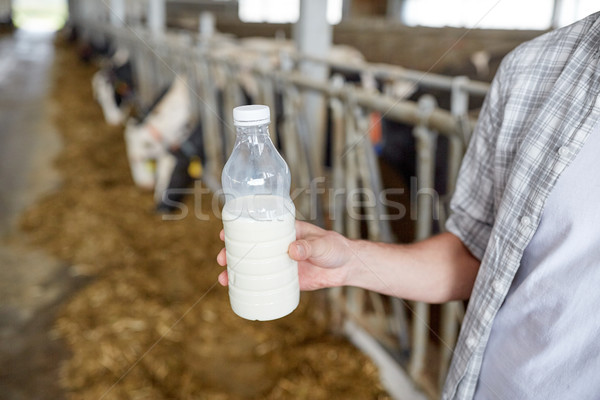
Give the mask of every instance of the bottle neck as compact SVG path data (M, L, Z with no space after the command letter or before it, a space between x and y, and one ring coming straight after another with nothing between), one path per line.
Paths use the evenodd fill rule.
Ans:
M238 142L243 141L249 141L253 143L263 143L266 141L270 140L269 132L267 123L262 125L248 126L236 126L236 138Z

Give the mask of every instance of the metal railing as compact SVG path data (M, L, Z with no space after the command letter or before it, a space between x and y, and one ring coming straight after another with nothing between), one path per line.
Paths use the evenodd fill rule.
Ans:
M291 168L294 186L301 194L295 198L298 213L349 237L388 242L395 241L384 204L378 198L370 204L346 205L340 196L314 195L322 185L334 193L352 193L359 188L378 195L384 189L375 151L369 137L371 113L376 112L390 120L412 125L417 145L417 189L434 188L435 149L438 136L445 136L450 143L447 158L448 185L443 202L447 203L453 189L462 156L474 124L468 114L470 96L484 96L489 85L462 77L448 77L379 64L348 65L341 62L294 53L263 51L250 65L238 54L251 52L229 37L206 39L195 38L191 33L171 32L163 36L154 36L141 28L118 27L87 21L83 25L91 34L107 36L119 46L129 49L136 72L137 99L142 106L147 105L176 74L186 76L197 119L202 122L206 158L203 182L215 191L220 188L220 173L235 139L231 115L232 108L243 103L244 92L248 93L250 84L254 102L266 104L281 111L273 122L272 137ZM430 336L430 305L423 303L411 303L355 288L336 288L329 291L334 322L352 322L345 326L368 332L376 341L378 350L391 355L398 370L406 372L429 397L437 396L446 373L464 310L461 302L446 303L441 307L437 365L427 368L427 360L432 351ZM324 82L300 74L295 66L304 61L323 63L340 72L368 74L378 80L388 82L406 81L447 92L451 100L450 110L440 109L431 95L424 95L416 102L395 98L376 90L347 82L337 75ZM327 101L330 116L331 166L324 165L324 161L311 159L308 126L303 108L303 95L307 92L320 93ZM415 241L432 235L435 221L430 196L418 196ZM447 214L443 206L438 223L443 228ZM229 53L222 51L225 45L236 50ZM361 222L355 215L364 215Z

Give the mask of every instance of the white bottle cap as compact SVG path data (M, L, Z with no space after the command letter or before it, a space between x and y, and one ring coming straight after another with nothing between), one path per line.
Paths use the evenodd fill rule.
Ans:
M239 126L253 126L266 124L270 123L270 111L268 106L264 105L248 105L244 106L240 106L233 109L233 115L234 125Z

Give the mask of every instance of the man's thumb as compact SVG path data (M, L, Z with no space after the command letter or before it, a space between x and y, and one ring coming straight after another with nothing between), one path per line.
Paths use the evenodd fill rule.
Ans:
M298 240L291 243L288 249L289 256L293 259L297 261L302 261L306 260L310 256L309 252L310 246L306 240Z
M290 257L298 261L302 261L310 259L315 260L324 257L330 249L331 244L322 237L309 240L303 239L293 242L290 246L288 250Z

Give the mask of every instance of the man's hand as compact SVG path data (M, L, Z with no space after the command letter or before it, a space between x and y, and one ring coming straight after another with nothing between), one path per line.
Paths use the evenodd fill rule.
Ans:
M332 231L327 231L309 223L296 221L296 232L297 240L291 243L288 250L291 259L298 261L299 282L301 290L313 290L328 287L344 286L348 271L346 267L352 257L352 253L349 248L351 241L339 234ZM222 266L227 265L225 247L217 254L217 262ZM220 284L226 286L228 282L227 271L223 271L218 278ZM222 229L219 237L224 241L224 233Z
M362 240L350 240L337 233L324 230L308 223L296 221L297 240L291 243L288 250L289 256L298 262L299 281L301 290L312 290L329 287L346 286L354 286L405 299L435 303L440 303L452 300L466 299L470 296L480 263L469 251L456 235L449 233L443 233L416 243L402 245L371 242ZM222 267L227 263L225 249L221 249L216 260ZM220 273L218 280L225 287L228 282L227 271ZM224 234L222 230L220 236L224 241Z

